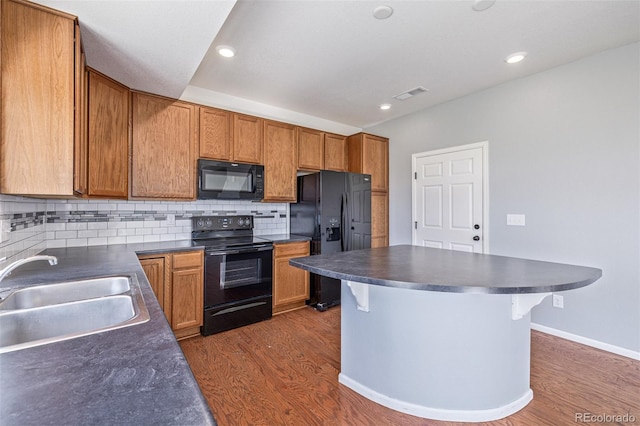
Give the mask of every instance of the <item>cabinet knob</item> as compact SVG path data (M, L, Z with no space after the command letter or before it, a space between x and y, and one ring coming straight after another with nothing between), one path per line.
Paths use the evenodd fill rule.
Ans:
M480 237L476 235L476 236L473 237L474 242L475 241L479 241L480 239Z

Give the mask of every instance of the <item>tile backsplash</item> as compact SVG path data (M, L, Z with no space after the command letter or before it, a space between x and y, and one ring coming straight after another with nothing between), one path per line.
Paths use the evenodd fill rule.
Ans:
M0 235L0 268L16 260L34 255L47 248L46 231L46 224L47 200L0 195Z
M248 214L254 216L254 234L259 235L284 233L288 232L289 206L285 203L254 203L246 201L210 200L200 200L192 202L105 200L88 200L76 199L64 200L50 199L46 200L0 195L0 221L8 231L8 240L0 242L0 268L9 262L36 254L46 248L68 247L166 241L190 239L191 227L191 217L202 215Z

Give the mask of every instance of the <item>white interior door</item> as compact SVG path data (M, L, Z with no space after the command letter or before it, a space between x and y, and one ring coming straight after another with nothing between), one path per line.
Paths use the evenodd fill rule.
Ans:
M486 167L487 142L482 143L423 153L413 155L414 184L413 189L413 244L430 247L481 253L485 252L487 247L485 237L488 233L485 225Z

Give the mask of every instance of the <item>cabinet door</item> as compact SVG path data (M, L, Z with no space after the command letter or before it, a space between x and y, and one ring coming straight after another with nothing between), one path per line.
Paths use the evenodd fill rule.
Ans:
M86 58L82 48L80 29L79 25L76 21L75 26L75 35L76 39L75 48L75 111L74 158L74 192L79 195L84 195L88 194L88 72L86 66Z
M231 115L228 111L212 108L200 107L199 116L199 158L205 158L226 161L231 161L232 157L231 124Z
M0 27L2 44L1 55L1 95L0 192L7 194L72 196L74 188L74 86L75 82L74 51L75 21L67 15L58 14L40 6L3 0Z
M372 175L372 182L371 187L372 191L388 191L388 140L384 138L364 134L362 153L362 165L363 173Z
M297 154L295 132L295 127L289 124L271 121L265 121L264 128L264 201L296 201L296 176Z
M89 74L89 119L88 123L89 135L88 167L89 171L88 188L88 195L92 196L116 198L127 198L128 192L128 150L129 146L128 127L129 103L129 91L126 87L91 70Z
M195 199L195 185L196 107L192 104L135 92L132 96L132 128L131 197L151 198Z
M294 243L278 244L274 245L274 264L273 303L273 313L275 314L305 306L305 302L309 297L309 273L301 269L290 266L288 262L292 258L305 256L309 256L309 242L302 242L300 243Z
M372 219L371 240L371 248L388 246L389 243L388 238L388 193L372 191L371 196Z
M324 136L323 132L311 129L303 128L298 128L297 136L298 158L297 168L301 170L311 170L318 171L324 168L325 147L324 146Z
M326 133L324 137L324 170L343 171L347 171L347 152L346 137L338 135Z
M233 161L247 163L258 164L262 164L263 160L263 120L257 117L239 114L233 114Z
M140 263L156 297L160 305L160 307L164 309L164 299L165 277L165 260L163 256L158 258L154 258L140 259Z
M201 267L192 269L174 270L172 276L172 302L171 325L173 330L178 330L190 327L198 327L202 325L203 319L203 271Z

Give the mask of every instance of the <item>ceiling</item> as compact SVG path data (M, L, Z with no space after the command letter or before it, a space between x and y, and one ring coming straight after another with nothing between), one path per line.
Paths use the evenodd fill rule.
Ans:
M452 1L387 1L249 0L170 1L136 0L124 1L38 0L38 2L79 16L89 65L134 89L195 101L228 109L281 119L288 115L295 118L287 120L305 126L305 117L320 119L330 131L330 123L339 123L354 131L515 79L552 68L598 52L640 40L640 1L604 0L521 1L499 0L485 11L474 11L474 0ZM428 91L403 101L395 100L393 96L418 86ZM375 19L373 9L381 4L390 6L394 13L386 20ZM529 52L522 63L509 65L504 62L506 55L519 51ZM219 56L214 47L221 44L233 46L237 55L230 59ZM381 111L378 106L383 103L391 104L391 110Z

